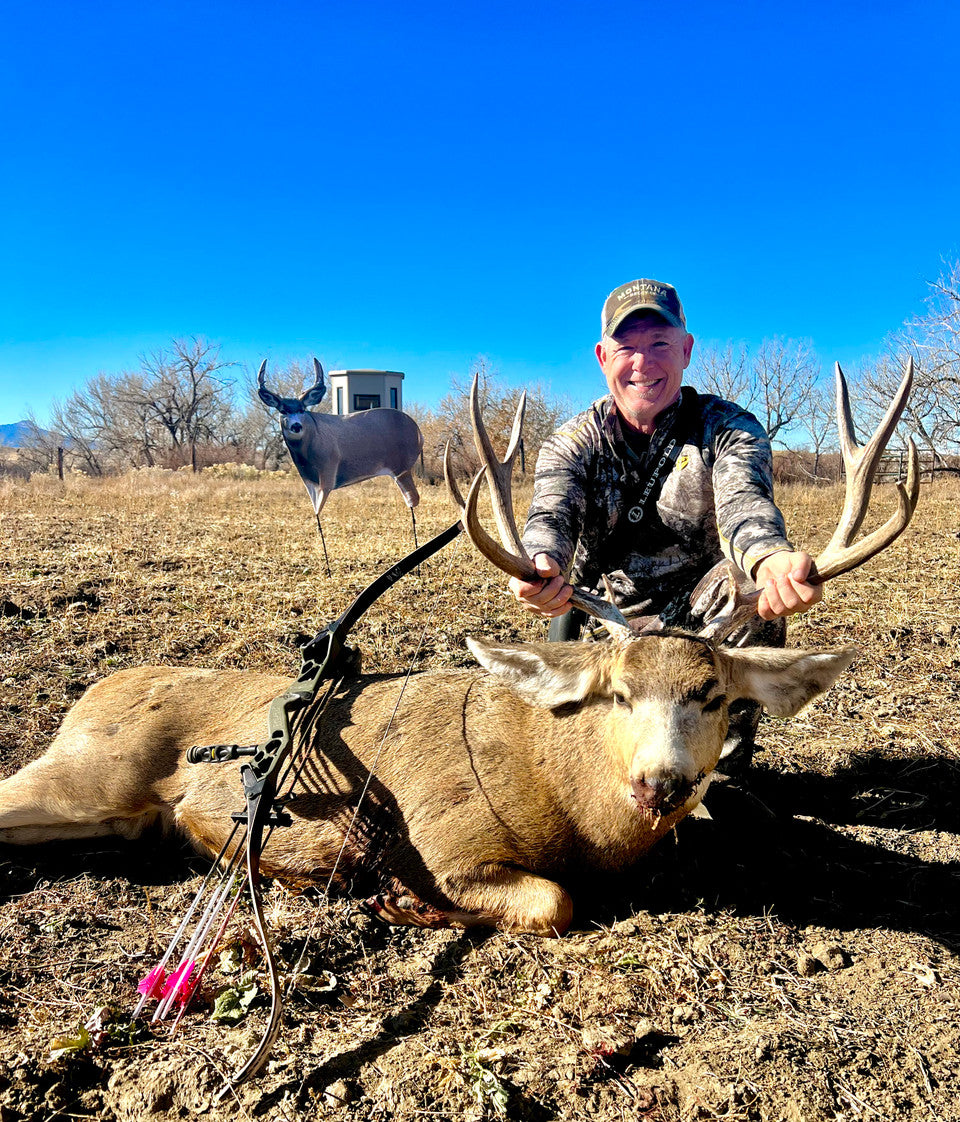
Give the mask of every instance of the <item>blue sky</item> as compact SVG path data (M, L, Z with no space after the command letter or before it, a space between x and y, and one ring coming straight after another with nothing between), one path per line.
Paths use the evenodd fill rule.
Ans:
M246 0L92 4L7 1L0 15L0 94L4 121L0 154L0 424L46 410L98 372L137 368L138 357L178 336L200 335L222 345L222 356L253 367L317 354L326 365L404 369L406 400L432 405L481 353L513 384L538 380L580 405L602 390L592 353L602 301L610 288L641 275L676 284L700 340L758 342L773 335L811 340L826 369L837 359L850 366L879 351L885 336L923 308L927 285L960 250L960 142L956 104L960 6L955 3L625 3L250 3Z

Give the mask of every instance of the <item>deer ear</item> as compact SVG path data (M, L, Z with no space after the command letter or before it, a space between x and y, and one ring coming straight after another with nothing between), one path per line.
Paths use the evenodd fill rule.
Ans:
M525 702L540 708L548 709L583 700L589 695L599 692L607 675L603 671L607 663L604 650L605 644L576 644L532 643L498 646L479 640L468 638L467 645L482 666L500 679Z
M727 695L729 700L744 698L759 702L772 716L792 717L806 704L829 689L858 653L853 647L832 651L788 650L758 647L748 648L721 648L717 652L727 669L728 679Z

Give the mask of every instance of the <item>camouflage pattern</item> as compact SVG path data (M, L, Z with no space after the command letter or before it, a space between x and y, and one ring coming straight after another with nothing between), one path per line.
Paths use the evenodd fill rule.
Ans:
M534 494L522 540L530 555L543 551L555 559L571 582L603 594L601 576L605 573L612 584L618 605L632 614L655 616L660 626L694 628L703 622L691 617L688 596L703 575L725 556L749 576L760 561L778 550L793 548L786 535L783 517L773 500L772 453L766 433L753 415L734 404L684 386L680 401L663 412L647 448L639 454L625 441L612 397L606 396L569 421L544 443L537 464ZM625 521L627 511L634 507L673 437L679 450L655 501L656 485L636 526ZM748 636L734 636L733 642L782 644L782 620L766 626L758 617Z
M601 337L613 337L624 320L634 312L647 310L655 312L673 326L686 330L686 322L684 312L676 290L672 285L650 279L639 279L618 287L607 297L601 313Z

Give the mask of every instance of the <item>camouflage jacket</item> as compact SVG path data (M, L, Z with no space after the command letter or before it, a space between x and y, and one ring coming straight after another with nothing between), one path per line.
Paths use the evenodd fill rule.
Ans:
M748 574L767 555L792 546L786 537L783 516L773 501L772 458L769 440L756 418L735 404L684 386L680 400L663 413L646 449L637 454L624 438L612 397L605 397L565 424L543 444L537 463L534 493L522 540L529 553L545 552L556 560L570 581L602 594L601 574L606 573L614 588L618 604L646 614L658 614L670 625L681 621L676 611L665 611L669 605L686 607L687 597L702 575L725 556ZM657 480L657 466L675 438L672 464L664 462L662 487ZM639 502L651 478L655 481L645 505Z

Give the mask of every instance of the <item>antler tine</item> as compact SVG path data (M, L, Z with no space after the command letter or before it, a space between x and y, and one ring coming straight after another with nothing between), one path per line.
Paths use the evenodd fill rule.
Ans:
M601 618L602 624L608 635L615 641L622 642L633 637L634 633L626 619L621 613L623 622L610 618L605 617ZM606 574L602 574L602 581L605 591L603 601L615 608L615 593L612 585Z
M856 440L847 384L839 363L836 364L837 419L843 460L846 472L846 492L843 510L836 529L825 551L830 552L850 545L859 529L867 512L877 464L906 406L913 380L913 365L911 357L905 374L883 419L871 438L861 447Z
M450 461L450 443L448 440L444 446L443 464L444 478L451 498L459 511L463 516L465 508L465 503L455 479Z
M477 389L479 380L475 377L471 392L471 412L473 420L475 441L483 466L474 478L464 501L453 477L448 442L444 455L444 473L449 493L461 512L461 520L470 539L480 553L507 575L529 583L541 579L521 542L514 517L511 489L511 471L519 446L525 403L525 394L521 396L516 413L507 454L503 462L498 461L480 415ZM624 627L629 626L618 606L584 589L575 587L569 600L571 605L600 620ZM481 482L485 476L502 544L494 539L481 525L477 511Z
M909 441L907 485L897 484L898 510L884 525L853 545L853 540L867 513L877 465L906 406L913 380L913 363L911 358L899 387L882 421L868 442L861 447L856 441L847 385L840 366L836 365L838 426L847 478L844 506L836 529L829 543L816 559L818 584L857 567L893 542L904 530L912 517L919 495L919 472L917 452L913 440Z
M511 553L509 549L495 540L480 523L477 508L480 490L486 469L481 469L474 478L469 489L466 501L462 509L462 520L467 534L479 552L505 573L524 581L537 581L539 577L531 560L521 545L517 553ZM492 484L489 489L493 491Z
M858 567L892 543L909 524L919 499L920 481L918 454L913 440L908 440L907 481L897 483L897 510L884 525L854 543L867 511L877 464L906 406L913 379L912 359L879 428L862 448L856 441L847 385L840 366L836 365L838 426L847 478L844 506L836 530L827 546L816 559L808 580L813 584L820 584ZM755 615L760 595L750 580L729 562L721 562L707 573L689 597L693 614L712 617L699 631L702 636L719 644Z
M472 481L465 501L454 478L450 457L450 446L449 441L445 445L443 463L444 475L449 494L461 513L461 521L470 539L479 552L498 568L511 576L526 581L539 579L534 566L523 548L516 556L493 538L480 523L477 508L481 482L486 474L486 468L481 468Z
M463 510L462 519L466 532L478 551L502 571L523 581L533 581L541 579L526 552L515 554L495 540L480 524L477 509L479 494L486 469L481 469L473 479ZM584 589L574 586L569 602L574 607L603 622L612 636L623 637L629 630L629 624L618 607L613 603Z
M278 395L267 389L265 382L265 373L268 360L264 359L261 364L259 369L257 378L258 386L258 395L265 404L272 408L282 411L283 405L283 399Z
M326 388L322 366L315 356L313 362L315 377L315 381L314 385L307 389L299 400L303 408L308 408L321 402L326 393Z
M521 395L516 412L507 453L503 461L498 460L482 419L479 400L479 375L475 374L471 388L470 403L475 443L480 460L487 472L490 495L494 517L503 546L533 567L519 537L513 507L511 485L512 470L518 450L526 402L525 390Z
M915 444L911 438L908 445L907 481L896 483L897 491L898 509L884 524L853 545L837 546L830 545L815 559L816 573L811 576L811 583L823 583L832 578L855 569L888 546L905 530L913 515L919 498L920 477L918 452Z

